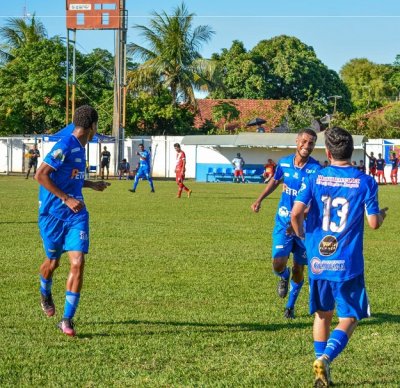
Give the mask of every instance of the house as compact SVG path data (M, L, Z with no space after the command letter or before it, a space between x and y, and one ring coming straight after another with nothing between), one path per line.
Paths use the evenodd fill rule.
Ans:
M290 104L290 100L266 100L244 99L197 99L197 115L195 116L194 125L196 128L200 128L209 121L214 122L213 117L213 107L223 103L228 103L236 107L236 109L240 112L240 116L238 120L227 123L226 128L227 132L232 132L237 128L244 128L248 122L256 117L264 118L266 122L263 126L268 133L274 128L279 126L287 113ZM218 127L223 128L224 122L222 119L217 125ZM249 127L247 131L256 131L256 127Z

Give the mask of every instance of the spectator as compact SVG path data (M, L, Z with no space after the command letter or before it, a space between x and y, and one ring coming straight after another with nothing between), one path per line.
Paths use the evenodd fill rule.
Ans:
M366 173L366 168L364 162L364 160L360 160L359 165L357 167L359 171Z
M36 173L38 163L38 159L40 156L40 152L37 148L37 146L36 144L32 146L32 148L28 151L27 155L29 159L28 170L25 179L28 179L32 166L33 168L33 179Z
M130 165L125 158L119 163L118 170L118 178L120 181L125 173L126 175L126 179L129 179L130 169Z
M268 159L267 164L264 165L264 173L262 174L263 180L264 178L264 183L268 183L268 182L273 176L275 172L276 164L272 159Z
M242 183L245 183L245 180L243 172L243 167L245 164L245 162L240 153L237 153L237 156L231 162L234 167L234 173L233 182L240 182L239 177L241 177L242 181Z
M109 177L109 168L111 156L111 153L108 151L106 146L104 146L104 148L102 152L101 153L101 165L100 163L101 169L100 174L102 179L104 180L104 168L106 168L107 172L106 178L108 181Z
M326 160L325 160L322 167L325 168L329 166L329 162Z

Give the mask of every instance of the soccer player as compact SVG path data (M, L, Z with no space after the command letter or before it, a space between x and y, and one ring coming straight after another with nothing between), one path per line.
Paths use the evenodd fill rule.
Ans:
M291 216L292 226L298 238L305 239L307 253L310 290L310 312L315 315L313 328L314 346L316 358L313 364L315 376L314 387L327 387L331 386L330 373L330 364L344 349L359 320L369 316L369 305L364 280L363 237L364 231L364 213L366 212L368 225L373 229L379 229L386 215L386 209L379 210L378 199L378 187L373 177L351 167L351 158L354 148L352 134L341 128L336 127L325 131L326 154L332 165L305 179L295 201ZM335 304L339 322L334 330L330 332ZM304 234L304 213L309 207Z
M128 191L135 193L140 178L145 178L148 180L152 193L155 192L152 178L150 174L151 157L149 152L144 149L144 144L139 144L139 151L135 153L139 156L139 167L136 173L134 181L133 188Z
M369 175L373 177L375 177L376 173L376 163L377 159L375 157L373 152L372 151L370 155L369 156L366 152L365 154L369 159Z
M130 172L130 165L125 158L119 163L118 170L118 179L121 180L124 175L125 173L126 175L126 180L130 179L129 178Z
M36 143L28 152L29 161L27 174L25 178L26 179L28 179L32 166L33 168L33 179L35 176L36 172L38 163L38 159L40 156L40 152L37 148L37 147Z
M234 173L233 182L235 182L239 183L240 181L240 176L242 180L242 183L245 183L245 179L243 171L243 166L244 168L245 162L243 158L242 158L240 153L237 153L237 156L231 162L234 167Z
M107 173L106 178L108 181L109 177L109 168L111 156L111 153L108 151L106 146L104 146L103 150L101 153L101 172L100 170L101 177L104 181L104 170L106 167Z
M358 170L365 173L366 172L366 168L364 162L364 160L360 160L358 167L357 165Z
M382 183L387 184L386 179L384 174L384 170L386 163L384 159L382 158L382 154L379 153L378 155L378 159L376 159L376 173L378 181L378 184L381 184L381 177L382 179Z
M97 191L103 191L109 184L103 181L91 181L85 180L85 146L93 137L97 130L98 115L95 109L88 105L79 107L75 112L73 120L75 127L71 135L66 136L56 143L37 171L36 179L40 185L39 196L39 228L47 258L43 262L40 268L40 280L41 306L45 314L50 317L55 314L55 307L52 296L52 289L53 273L59 265L60 257L63 252L68 252L70 264L70 271L67 279L65 304L63 318L57 327L65 334L71 336L75 335L73 320L79 302L83 279L85 256L88 252L89 240L88 212L86 208L82 194L82 187L88 187Z
M272 159L268 159L267 164L264 165L264 171L263 175L264 183L268 183L274 174L276 166L276 164Z
M190 198L192 191L188 187L184 185L185 174L186 170L186 156L184 152L181 148L179 143L175 143L174 146L175 151L177 152L176 157L176 166L175 170L176 176L176 182L178 186L178 191L177 198L181 197L182 190L183 190L187 193L187 197Z
M307 263L305 248L303 241L293 235L290 225L290 215L294 200L301 186L303 178L318 171L321 167L319 163L310 156L315 146L317 136L314 130L307 128L300 131L296 139L296 153L282 158L278 162L274 177L269 182L259 197L251 206L253 212L258 212L261 206L261 202L266 198L283 182L283 188L281 198L275 220L275 225L273 233L273 246L272 251L273 265L273 269L276 275L280 278L277 290L279 297L285 298L288 292L290 280L290 288L289 297L284 312L284 316L289 319L295 318L294 308L297 299L304 282L304 267ZM287 267L288 259L291 252L293 256L292 278L290 279L290 269Z
M392 168L390 178L391 176L391 181L393 185L397 185L397 177L399 161L395 152L394 151L391 155L390 160Z

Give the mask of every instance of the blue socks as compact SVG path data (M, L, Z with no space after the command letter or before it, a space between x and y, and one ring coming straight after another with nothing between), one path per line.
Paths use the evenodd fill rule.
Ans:
M344 331L335 329L337 330L332 331L327 343L324 353L328 358L331 363L342 351L343 351L346 346L348 342L348 337L346 333Z
M46 297L50 295L51 293L52 283L52 279L47 279L43 278L40 274L40 293Z
M316 359L322 356L324 353L327 343L327 341L314 341L314 347L315 355Z
M288 279L290 275L290 271L288 267L286 267L284 271L279 273L275 271L274 273L281 278L285 279L286 280Z
M287 301L286 308L288 308L293 309L301 289L304 283L304 280L299 283L294 282L293 279L290 282L290 286L288 302Z
M78 306L80 297L80 293L75 293L70 291L66 291L66 295L63 318L68 319L72 319L75 314L76 310Z

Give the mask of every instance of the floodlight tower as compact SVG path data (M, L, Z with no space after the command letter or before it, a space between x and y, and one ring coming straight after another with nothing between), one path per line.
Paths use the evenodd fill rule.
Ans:
M70 123L70 117L73 117L75 109L76 63L75 65L76 53L76 30L115 30L115 50L114 83L113 134L116 138L116 148L117 164L123 157L123 144L124 138L125 116L126 76L126 49L127 27L127 19L126 0L66 0L67 51L66 88L66 124ZM70 76L69 72L70 64L70 43L72 43L73 54L72 63L72 82L70 82ZM73 31L73 41L69 40L70 31ZM70 104L70 85L71 87L71 116L69 110Z

